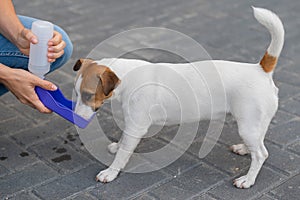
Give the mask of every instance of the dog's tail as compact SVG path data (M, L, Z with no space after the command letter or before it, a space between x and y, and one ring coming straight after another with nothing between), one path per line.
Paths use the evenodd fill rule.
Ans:
M284 28L282 23L278 16L274 13L268 10L262 8L258 8L252 7L254 12L255 17L258 21L260 23L267 28L271 35L271 42L266 52L260 62L260 64L264 71L268 73L273 71L277 63L277 61L283 47L284 41Z

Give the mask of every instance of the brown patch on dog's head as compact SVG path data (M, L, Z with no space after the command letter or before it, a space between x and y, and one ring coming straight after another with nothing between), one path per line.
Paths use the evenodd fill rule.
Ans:
M81 74L82 81L80 87L80 93L82 102L87 105L91 107L94 111L98 109L103 103L105 99L107 99L112 96L113 90L117 87L120 82L119 78L116 75L112 70L106 66L97 64L97 63L90 59L79 59L74 66L74 70L79 70L78 75L79 77Z
M277 63L277 57L271 56L273 55L268 54L268 52L266 52L260 62L260 64L265 72L269 73L269 72L273 71Z

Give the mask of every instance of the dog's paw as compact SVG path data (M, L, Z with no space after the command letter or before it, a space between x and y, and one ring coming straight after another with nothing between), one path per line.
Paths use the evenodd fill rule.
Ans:
M231 151L239 155L246 155L250 153L248 149L245 144L236 144L238 145L233 145L230 147Z
M238 188L244 189L249 188L255 183L255 180L253 180L246 175L241 177L240 177L236 179L233 181L233 185L237 187Z
M110 144L109 144L107 148L108 148L108 150L111 154L115 154L118 150L119 148L119 144L114 142Z
M115 169L109 168L108 169L101 171L96 177L96 181L99 181L103 183L107 183L112 181L118 176L119 172L120 171Z

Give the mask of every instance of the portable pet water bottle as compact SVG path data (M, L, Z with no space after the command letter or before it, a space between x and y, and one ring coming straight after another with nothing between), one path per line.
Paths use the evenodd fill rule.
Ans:
M36 35L38 39L38 43L36 44L30 44L29 65L28 67L29 71L41 78L44 79L44 75L50 71L50 64L48 61L47 55L48 49L48 42L53 36L53 24L49 22L39 20L32 23L32 27L31 31Z
M28 67L29 71L41 78L44 79L44 75L50 71L50 64L47 57L48 48L48 44L49 40L53 37L53 24L49 22L45 21L36 21L32 23L32 27L31 31L37 36L38 40L38 44L30 44L30 48L29 61ZM50 91L37 86L36 85L35 90L38 96L41 101L46 107L59 115L65 119L71 122L81 128L85 128L94 118L95 114L90 117L90 119L85 119L74 112L74 107L76 103L70 100L66 99L62 93L59 88L54 91Z

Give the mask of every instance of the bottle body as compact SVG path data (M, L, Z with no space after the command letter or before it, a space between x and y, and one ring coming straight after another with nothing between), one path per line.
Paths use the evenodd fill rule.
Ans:
M32 27L31 31L36 35L38 39L38 43L36 44L30 44L30 48L29 61L28 67L29 71L41 78L43 79L45 74L49 72L50 70L50 64L48 61L47 55L48 49L48 42L53 36L53 24L49 22L45 21L41 21L39 20L32 23Z

